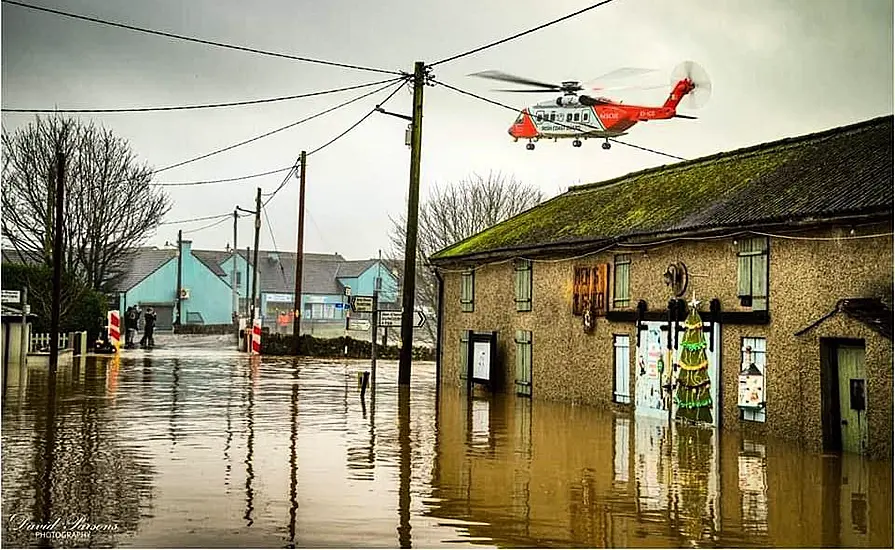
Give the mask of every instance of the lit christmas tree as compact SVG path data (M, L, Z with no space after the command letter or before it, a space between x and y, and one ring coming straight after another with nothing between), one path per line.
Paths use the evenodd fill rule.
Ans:
M677 387L675 398L675 402L678 406L677 417L697 422L712 423L712 402L710 390L710 380L708 370L708 360L706 352L706 343L703 332L703 324L697 308L699 303L694 296L690 304L690 312L684 323L685 330L681 346Z

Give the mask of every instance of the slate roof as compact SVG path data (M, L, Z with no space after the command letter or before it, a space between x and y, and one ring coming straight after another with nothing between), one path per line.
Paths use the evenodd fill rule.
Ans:
M2 252L2 263L23 264L33 265L43 263L43 258L31 253L26 252L22 255L12 247L3 247Z
M878 298L846 298L839 300L833 310L805 328L796 333L796 336L800 336L820 324L827 319L837 314L842 313L868 326L888 339L893 340L893 310Z
M302 277L302 294L331 294L342 295L343 289L337 280L340 265L347 261L339 254L323 254L305 253L304 257ZM262 292L273 293L293 293L295 280L295 253L259 250L258 262L259 286ZM272 261L273 257L277 257L279 261Z
M126 268L124 268L121 278L115 281L114 288L119 291L126 291L131 289L151 274L161 267L169 260L176 257L176 250L168 248L164 249L158 249L154 247L140 247L135 253Z
M192 250L192 255L201 262L216 275L221 276L225 276L227 275L224 270L219 266L232 255L228 252L224 251Z
M777 224L785 224L861 215L891 216L893 209L893 119L891 115L843 127L637 172L600 183L573 187L567 192L441 251L430 257L432 261L452 260L485 253L510 254L519 250L594 244L650 235Z
M375 265L377 261L376 259L372 259L368 260L362 260L344 261L341 265L338 273L338 277L345 278L353 278L358 277L363 273L371 266Z

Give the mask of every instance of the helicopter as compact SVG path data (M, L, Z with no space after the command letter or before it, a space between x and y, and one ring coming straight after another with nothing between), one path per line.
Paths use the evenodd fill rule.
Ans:
M534 150L536 142L542 139L573 139L572 146L582 147L582 139L594 138L603 139L602 149L611 149L609 139L625 135L630 128L639 122L676 118L693 119L697 117L677 113L677 106L687 97L684 107L699 108L707 102L711 94L711 83L705 70L693 61L683 61L671 73L671 92L662 106L648 106L630 105L604 97L593 97L579 93L586 89L577 81L564 81L560 84L552 84L493 70L474 73L470 76L530 86L533 89L503 89L494 91L521 93L563 93L554 100L541 102L522 110L508 132L515 142L521 139L528 140L526 150ZM594 81L633 76L652 71L647 69L623 68L599 77ZM631 89L637 86L626 86L611 89ZM607 90L607 88L592 88L596 90ZM652 86L642 89L657 88Z

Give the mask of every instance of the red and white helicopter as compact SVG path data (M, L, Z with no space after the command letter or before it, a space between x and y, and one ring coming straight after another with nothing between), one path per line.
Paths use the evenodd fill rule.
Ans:
M478 77L531 86L536 89L507 89L497 91L530 93L559 92L563 94L555 100L542 102L522 110L508 132L515 140L527 139L526 149L533 150L537 141L541 139L573 139L573 147L580 147L584 138L604 138L603 149L610 149L609 139L623 135L638 122L675 118L696 119L692 116L679 114L675 111L683 99L687 96L686 108L697 108L705 104L711 95L711 83L705 71L693 61L685 61L675 68L671 76L672 91L662 106L648 106L630 105L602 97L595 97L576 93L585 90L578 81L564 81L560 85L542 82L497 71L485 71L469 75ZM651 71L644 69L624 68L604 75L594 80L602 80L632 76ZM632 86L611 89L637 88ZM606 90L611 88L592 88L598 90Z

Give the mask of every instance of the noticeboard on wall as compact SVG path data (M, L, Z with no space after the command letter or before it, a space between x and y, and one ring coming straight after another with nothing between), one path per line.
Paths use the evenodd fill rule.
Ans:
M469 336L467 352L468 353L467 364L469 370L468 379L473 383L483 384L490 387L494 380L496 356L497 332L470 332Z

